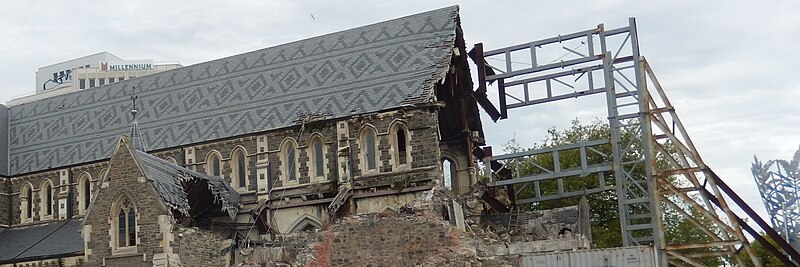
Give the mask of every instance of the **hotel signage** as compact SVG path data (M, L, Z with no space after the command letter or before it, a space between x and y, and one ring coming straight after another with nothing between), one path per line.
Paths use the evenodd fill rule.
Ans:
M122 71L143 70L153 70L153 63L149 61L125 61L123 62L100 62L101 71Z

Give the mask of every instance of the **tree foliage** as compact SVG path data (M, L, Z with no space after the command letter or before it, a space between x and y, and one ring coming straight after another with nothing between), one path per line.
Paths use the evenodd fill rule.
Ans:
M769 251L758 241L754 240L751 244L751 247L755 255L765 267L771 267L784 266L780 259ZM777 243L770 237L766 234L762 234L762 237L766 239L773 247L778 247ZM749 266L753 266L750 260L744 262Z

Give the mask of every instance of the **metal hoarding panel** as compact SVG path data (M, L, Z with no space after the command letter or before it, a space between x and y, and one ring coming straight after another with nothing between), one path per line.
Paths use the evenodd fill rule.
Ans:
M521 256L521 267L595 267L599 266L610 267L641 267L656 266L654 251L652 247L646 246L638 246L634 247L626 247L606 249L580 250L574 251L528 254Z

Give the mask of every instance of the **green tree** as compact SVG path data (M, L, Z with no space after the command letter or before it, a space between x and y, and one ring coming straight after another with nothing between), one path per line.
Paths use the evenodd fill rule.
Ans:
M752 248L755 255L759 259L763 266L767 267L778 266L784 266L784 264L773 254L769 251L758 241L754 240L751 244L751 248ZM777 243L771 238L767 235L762 233L761 236L767 240L771 244L775 247L778 247ZM745 262L747 266L754 266L748 258Z

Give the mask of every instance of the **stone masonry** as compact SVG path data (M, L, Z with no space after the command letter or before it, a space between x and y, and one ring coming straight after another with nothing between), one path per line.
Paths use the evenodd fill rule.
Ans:
M99 192L86 217L84 225L81 233L85 243L85 256L87 260L87 266L153 266L153 256L164 252L164 235L161 230L161 225L165 216L172 217L161 201L160 197L149 180L145 179L140 169L127 146L120 146L118 151L111 159L108 173L101 182ZM114 250L115 245L112 236L114 232L113 204L121 197L127 197L133 200L136 212L136 236L137 244L134 251L122 253Z
M172 243L173 248L180 256L181 262L184 267L199 267L226 266L226 261L220 254L221 249L220 247L223 243L223 239L219 234L209 231L193 228L177 228L173 231L177 242Z
M464 242L463 233L451 227L445 221L427 216L385 216L378 214L373 214L345 219L327 230L320 233L320 241L314 245L314 260L308 262L305 266L384 266L389 267L404 266L478 266L478 261L474 253L463 250Z

